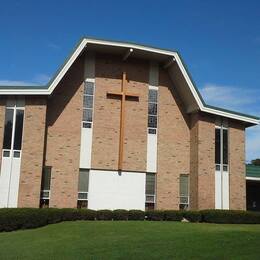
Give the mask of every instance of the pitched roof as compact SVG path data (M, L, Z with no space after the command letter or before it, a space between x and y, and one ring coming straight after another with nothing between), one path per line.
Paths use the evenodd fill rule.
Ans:
M165 49L161 49L149 46L141 45L133 43L115 41L111 41L91 38L82 38L68 57L63 64L58 70L54 76L49 82L49 83L43 86L0 86L0 95L51 95L54 90L65 74L80 54L85 50L96 48L103 49L108 47L108 51L114 51L119 49L122 51L126 51L130 49L137 55L150 59L156 59L161 62L172 60L177 64L178 71L183 79L185 80L185 86L178 90L183 94L184 92L188 96L187 100L194 103L190 108L188 112L193 112L197 110L217 115L242 121L250 125L255 125L260 123L260 118L255 116L245 114L213 106L206 104L201 95L179 53L175 51ZM174 66L168 70L173 79L174 77L174 72L173 74Z

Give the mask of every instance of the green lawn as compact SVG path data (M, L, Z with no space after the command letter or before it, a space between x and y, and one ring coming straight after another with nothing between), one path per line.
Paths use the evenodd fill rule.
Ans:
M123 221L115 222L109 221L79 221L75 222L65 222L44 227L32 230L28 230L5 233L0 233L0 259L45 259L136 259L204 259L260 259L260 225L232 225L200 224L173 222L163 222Z

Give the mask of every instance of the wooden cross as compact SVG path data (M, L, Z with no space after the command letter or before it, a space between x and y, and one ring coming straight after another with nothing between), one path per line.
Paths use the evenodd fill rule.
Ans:
M124 146L124 135L125 115L125 101L130 98L130 99L134 100L138 100L139 98L139 96L137 94L129 93L126 91L126 72L123 72L122 78L121 91L122 92L109 92L107 93L107 97L119 97L121 101L120 121L120 131L119 150L118 169L120 171L122 171Z

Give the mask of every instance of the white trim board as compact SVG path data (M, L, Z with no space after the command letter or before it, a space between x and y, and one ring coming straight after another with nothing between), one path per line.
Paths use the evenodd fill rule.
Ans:
M260 177L246 177L246 180L259 181L260 181Z
M54 90L66 73L73 63L82 52L86 48L88 44L92 44L108 46L121 47L129 49L138 50L169 56L175 59L182 73L197 104L200 110L208 113L234 119L256 125L260 123L260 120L245 115L241 115L234 113L220 110L208 107L204 104L197 90L188 74L178 53L173 51L164 50L152 47L149 47L136 44L119 42L113 41L101 40L88 38L84 38L77 47L65 64L58 73L57 75L46 89L0 89L0 95L8 95L12 94L21 95L50 95Z

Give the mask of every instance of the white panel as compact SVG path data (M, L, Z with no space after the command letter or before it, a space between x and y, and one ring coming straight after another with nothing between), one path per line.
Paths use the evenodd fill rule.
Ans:
M222 207L222 183L221 172L219 171L215 171L215 208L217 209L221 209Z
M157 172L157 134L148 134L147 145L147 172Z
M91 160L92 136L92 128L82 128L81 133L81 138L80 157L80 168L90 168L91 164Z
M223 190L222 197L223 195L222 200L222 204L223 202L222 207L224 209L229 209L229 173L227 172L223 172L222 175L222 192Z
M8 202L9 190L11 167L11 158L9 157L2 157L1 171L0 180L0 208L7 207L8 207Z
M145 180L146 174L138 172L121 172L121 174L117 171L108 171L90 170L89 179L88 207L88 208L97 210L100 209L128 209L134 209L145 210Z
M10 184L9 198L8 207L17 207L18 203L19 184L20 176L20 171L21 159L19 158L13 158L12 165L11 173Z
M93 126L93 121L92 124L91 128L83 128L82 126L81 135L80 158L80 168L91 168L91 162L92 146ZM87 53L85 60L85 64L84 73L85 81L94 82L95 84L95 57L93 53Z

